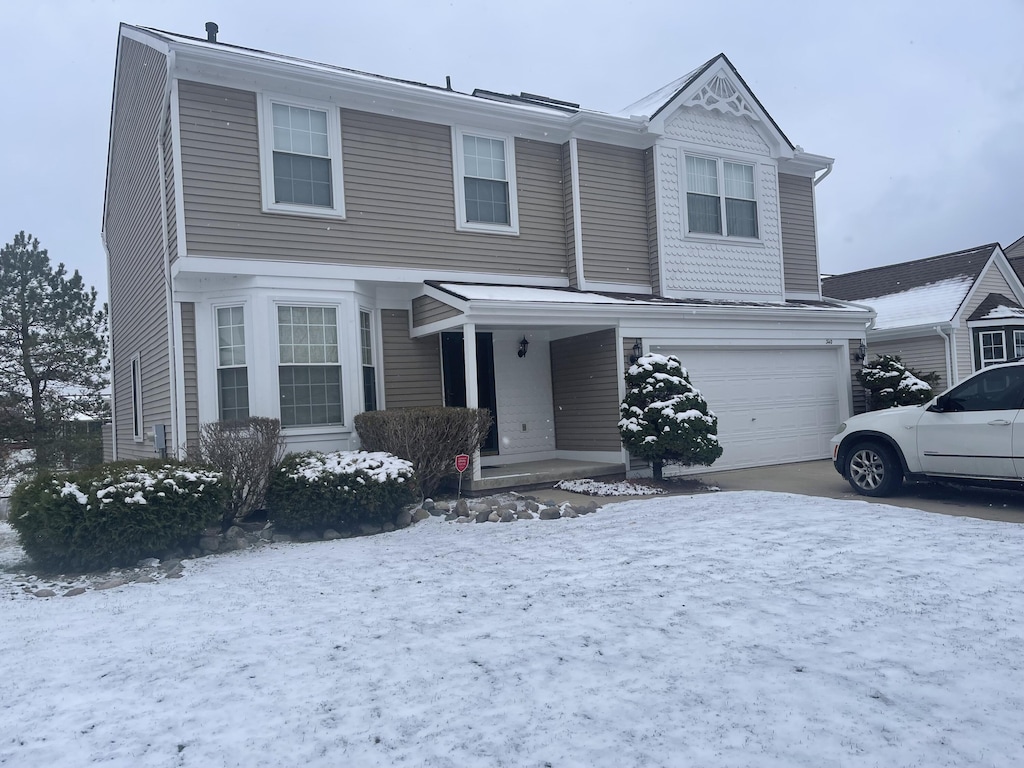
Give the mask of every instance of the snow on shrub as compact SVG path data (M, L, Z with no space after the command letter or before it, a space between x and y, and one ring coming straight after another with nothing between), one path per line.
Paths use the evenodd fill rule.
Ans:
M220 473L165 461L152 461L144 463L117 463L71 473L42 473L17 487L11 500L10 520L27 554L41 567L56 570L82 571L135 564L141 558L161 555L170 550L190 544L208 527L217 522L227 495Z
M649 354L640 358L625 372L627 395L620 406L621 419L618 424L623 443L631 455L650 460L655 479L662 480L662 467L666 463L710 465L720 457L723 450L717 439L717 418L701 394L690 382L688 373L676 356Z
M907 367L897 355L879 355L877 359L865 365L857 374L858 379L869 393L869 402L871 411L900 406L921 404L931 399L933 395L933 388L938 382L938 374L934 372L928 374L924 374Z
M614 483L608 483L588 478L563 480L555 484L555 488L577 493L600 497L617 496L650 495L657 495L666 493L663 489L638 484L628 481L622 481Z
M377 526L393 521L403 505L413 500L413 466L410 462L385 452L348 451L327 453L311 452L291 455L285 458L270 486L267 498L268 515L280 529L288 531L314 530L320 533L327 529L355 531L362 524Z

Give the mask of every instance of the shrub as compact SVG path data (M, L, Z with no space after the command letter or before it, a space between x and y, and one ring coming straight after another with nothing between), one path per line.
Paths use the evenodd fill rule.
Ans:
M662 468L665 463L710 465L720 457L723 450L717 439L717 418L699 391L691 384L686 370L675 356L649 354L640 358L627 370L625 378L627 394L620 406L621 419L618 424L622 440L630 454L651 461L655 479L662 479Z
M279 528L288 531L315 530L322 533L327 528L338 530L356 530L361 524L380 525L393 520L403 505L414 499L410 480L414 472L409 462L383 452L354 451L326 453L310 452L287 456L270 484L267 500L270 517Z
M285 449L279 419L251 417L243 421L206 423L201 426L198 445L189 453L192 460L207 464L223 474L228 483L231 495L221 523L224 530L236 522L244 521L252 512L265 507L267 491L276 468L283 459Z
M933 395L933 387L938 384L939 376L934 372L924 374L906 366L898 355L878 355L875 360L865 365L856 375L869 394L869 410L877 410L906 405L916 405L929 401Z
M488 409L477 409L442 407L420 407L360 413L355 418L355 425L365 449L371 451L385 451L410 461L415 471L414 487L422 499L434 493L444 478L454 474L454 456L464 453L472 455L484 440L494 417Z
M170 550L190 543L219 518L227 496L220 473L164 461L152 461L143 464L127 463L104 465L91 470L58 474L44 472L18 486L11 500L10 523L14 527L27 554L41 567L54 570L83 571L135 564L140 558L161 555Z

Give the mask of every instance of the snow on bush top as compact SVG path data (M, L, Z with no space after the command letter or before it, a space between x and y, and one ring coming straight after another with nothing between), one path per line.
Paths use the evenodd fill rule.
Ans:
M413 475L413 465L409 461L394 456L386 452L338 451L324 454L315 453L302 457L287 476L292 479L304 479L308 481L315 482L331 475L335 476L363 472L374 481L382 483L392 479L402 483Z
M208 483L212 485L221 482L222 474L218 472L165 465L157 469L148 469L142 466L120 468L100 481L83 488L76 483L58 478L53 480L54 490L62 497L73 496L79 504L89 507L89 491L95 491L95 495L102 505L119 498L127 504L147 504L150 496L162 497L170 493L179 495L200 494Z

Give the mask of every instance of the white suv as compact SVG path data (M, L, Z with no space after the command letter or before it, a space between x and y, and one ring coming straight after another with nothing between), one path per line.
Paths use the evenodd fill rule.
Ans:
M945 393L922 405L894 408L857 415L842 424L831 442L835 467L859 494L877 497L890 495L898 489L904 479L938 479L977 483L1016 481L1019 487L1024 476L1024 362L1014 362L983 369Z

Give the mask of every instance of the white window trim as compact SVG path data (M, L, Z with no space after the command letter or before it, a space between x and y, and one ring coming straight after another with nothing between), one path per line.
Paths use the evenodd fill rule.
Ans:
M260 96L259 123L260 162L263 211L269 213L282 213L321 218L344 219L345 214L340 107L332 103L289 97L272 93L262 92ZM330 156L333 206L329 207L275 202L273 171L273 124L272 107L274 103L326 112L328 129L328 148Z
M371 346L372 366L374 370L375 386L375 398L378 410L383 410L381 386L382 381L380 357L380 349L378 326L378 312L366 306L357 304L357 320L356 327L359 345L359 375L360 392L359 405L360 411L364 412L365 400L363 396L362 379L364 364L362 358L361 320L363 312L368 314Z
M452 126L452 146L454 191L456 207L456 230L511 235L519 235L519 229L514 141L514 136L491 131ZM467 221L465 199L463 141L464 135L500 140L504 143L506 172L509 191L510 221L509 225Z
M979 331L979 350L980 360L982 368L1006 361L1006 341L1005 334L1002 330L994 331L983 331ZM1000 341L1000 345L1002 349L1002 357L987 359L985 357L985 336L997 336Z
M143 442L145 438L142 378L141 363L141 354L137 352L131 357L130 366L131 401L133 422L133 438L135 442Z
M681 195L681 209L683 221L683 235L686 240L702 240L727 243L756 245L764 242L763 196L760 178L761 162L751 158L711 154L682 148L679 153L679 171ZM716 162L719 186L719 201L723 234L693 232L689 230L688 185L686 162L686 156L698 157ZM753 168L758 237L754 238L724 234L728 229L728 222L726 217L724 173L724 162L749 166Z
M286 435L308 435L323 434L341 431L351 431L352 427L353 414L347 382L352 382L353 378L346 364L346 351L351 345L351 340L346 344L345 325L342 320L344 307L341 303L329 301L317 301L312 299L290 300L286 298L275 298L270 302L271 310L269 320L274 345L271 356L272 374L271 378L276 416L281 421L280 405L281 401L279 370L283 364L280 359L280 326L278 320L278 307L334 308L336 313L335 318L338 336L338 362L341 378L340 384L342 403L342 422L329 424L281 425L282 433ZM355 360L360 361L357 353ZM358 324L355 331L358 335ZM322 365L313 363L307 365Z

